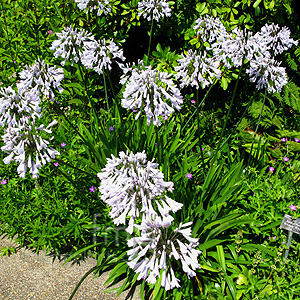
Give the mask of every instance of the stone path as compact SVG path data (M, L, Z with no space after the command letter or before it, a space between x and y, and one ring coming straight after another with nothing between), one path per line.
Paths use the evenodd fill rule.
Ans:
M96 259L90 258L79 264L81 265L69 263L65 265L57 259L55 260L41 251L38 255L28 249L22 248L10 256L4 256L0 257L0 300L68 300L73 290L84 274L94 266L96 265ZM94 274L90 274L83 282L73 299L74 300L113 300L117 299L122 300L128 299L137 300L141 300L137 292L134 296L127 297L128 291L118 297L112 294L104 293L104 289L103 285L109 275L106 273L99 277L93 278ZM15 246L12 241L5 238L0 237L0 252L2 247Z

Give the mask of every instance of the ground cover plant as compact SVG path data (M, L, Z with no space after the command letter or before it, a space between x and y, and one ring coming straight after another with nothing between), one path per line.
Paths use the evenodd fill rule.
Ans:
M300 108L299 83L299 27L293 1L190 1L186 0L98 1L79 0L71 1L19 1L1 0L0 98L1 152L0 177L0 233L15 239L19 244L67 255L69 260L94 255L98 264L82 277L110 270L108 281L113 292L132 291L139 285L142 299L299 299L299 237L294 233L287 258L287 232L279 227L285 213L299 218L300 141L299 114ZM10 255L15 249L2 249L2 255ZM113 287L119 281L123 282L120 288ZM70 297L74 296L81 281Z

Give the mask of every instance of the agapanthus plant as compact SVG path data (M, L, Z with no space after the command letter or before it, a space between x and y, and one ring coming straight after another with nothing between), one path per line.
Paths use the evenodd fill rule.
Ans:
M65 60L60 63L63 67L68 59L71 63L71 65L78 62L82 55L84 46L88 46L86 44L95 42L94 36L90 33L83 29L78 30L77 28L73 28L70 26L65 28L62 32L56 34L58 38L57 40L53 41L50 50L55 52L52 54L56 57L61 57Z
M8 154L10 154L3 159L4 164L10 164L11 160L19 164L17 171L20 177L26 178L24 177L28 168L33 178L38 178L39 169L48 162L55 158L55 156L60 154L59 152L49 146L49 142L42 137L43 132L50 134L52 132L50 128L58 122L53 120L46 128L43 124L37 127L33 124L29 124L24 120L23 124L15 127L10 127L6 129L2 137L4 144L0 149Z
M84 46L83 54L81 60L84 66L89 69L94 69L98 74L102 74L105 69L111 70L111 65L114 60L118 65L123 64L117 60L124 61L125 59L123 54L123 50L112 40L108 42L104 39L100 41L96 41L89 43Z
M125 72L120 82L123 84L126 83L125 89L123 93L123 98L121 103L123 107L137 112L136 118L137 120L144 109L147 119L147 123L149 126L152 121L155 126L161 125L161 119L169 117L175 110L175 109L180 110L183 102L183 97L173 81L172 77L173 75L161 70L154 69L150 66L145 66L141 63L138 64L140 65L129 68L124 68Z
M156 20L158 22L160 18L172 16L171 15L171 9L169 5L168 1L162 0L143 0L138 2L138 15L143 17L150 21L152 20L152 18Z
M81 10L88 12L91 11L97 10L97 15L99 16L103 14L106 15L111 12L112 9L111 8L110 1L108 0L76 0L73 2L77 3L78 8Z
M23 90L16 92L13 88L9 86L9 87L0 88L0 126L5 127L9 127L22 126L24 122L28 123L27 121L29 117L33 119L42 117L40 106L40 97L38 92L35 88L27 91Z
M198 261L198 256L202 252L196 249L198 245L198 238L191 238L191 228L192 222L184 224L181 223L178 228L172 230L171 226L173 219L170 215L166 221L158 216L144 216L140 225L134 225L140 232L140 236L131 238L128 242L128 246L133 248L127 251L128 257L128 266L138 274L137 280L143 279L150 284L156 284L157 278L161 276L161 285L167 290L180 287L179 280L175 275L174 270L177 269L177 261L181 263L183 271L190 277L194 277L196 275L195 271L201 267Z
M182 58L177 61L179 65L175 67L176 75L175 73L175 78L179 80L181 87L190 86L188 85L195 86L198 90L200 87L204 88L212 84L215 79L219 79L221 76L221 71L219 68L221 62L212 57L208 57L206 51L201 54L197 55L197 52L192 50L188 50L186 54Z
M293 45L297 45L297 42L290 38L290 33L289 29L285 27L281 29L278 25L271 24L263 26L260 31L254 35L246 29L242 31L236 27L232 32L228 33L219 18L208 17L206 16L197 19L194 28L201 39L206 50L215 61L219 61L227 68L236 67L240 67L246 60L250 61L250 69L246 72L250 74L250 81L257 83L256 87L259 89L266 88L269 93L274 92L280 92L282 88L287 82L287 76L283 67L279 67L280 63L275 60L275 56L290 48ZM194 80L187 81L190 77L186 76L198 67L199 63L195 60L187 64L188 58L177 61L181 64L177 68L178 73L176 76L182 79L184 85L192 84L196 85Z
M19 83L17 85L19 91L26 91L30 89L36 88L38 92L46 96L50 101L54 101L55 96L54 91L56 88L60 93L64 90L61 86L61 82L64 77L64 72L62 68L53 67L48 65L50 64L45 64L45 61L39 59L31 66L26 66L24 70L21 71L19 75L20 79Z
M99 189L101 195L101 199L111 208L110 215L116 225L123 224L127 224L127 217L130 218L127 232L133 233L133 226L136 218L138 218L142 215L154 216L159 214L163 219L167 218L170 211L175 212L182 208L182 204L175 201L166 195L166 191L173 191L173 183L164 181L163 173L157 168L158 164L148 160L144 151L135 154L131 153L120 152L118 158L112 155L112 159L107 158L107 163L104 169L98 175L101 182Z

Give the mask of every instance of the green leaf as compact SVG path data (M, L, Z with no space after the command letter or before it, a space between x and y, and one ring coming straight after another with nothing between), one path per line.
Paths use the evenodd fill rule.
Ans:
M219 264L220 262L221 268L224 269L222 270L226 272L226 266L225 259L224 250L222 245L218 245L217 247L216 245L218 257Z
M234 282L233 284L232 278L226 275L225 276L225 280L229 288L231 294L234 300L236 300L236 292L234 286Z
M257 8L261 2L263 0L258 0L256 1L255 1L254 5L253 3L253 8Z

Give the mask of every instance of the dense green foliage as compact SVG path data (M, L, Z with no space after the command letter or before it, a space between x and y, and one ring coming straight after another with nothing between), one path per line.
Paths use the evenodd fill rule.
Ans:
M299 218L300 144L294 139L300 139L300 71L300 44L281 54L282 65L286 67L289 81L281 93L264 96L264 92L255 90L243 68L227 70L220 81L206 89L184 88L184 103L181 111L173 114L160 127L148 126L146 118L135 119L134 113L128 111L121 106L123 88L119 81L121 70L116 66L102 77L78 63L71 65L68 61L64 67L63 94L57 93L55 102L43 101L44 121L57 119L52 143L61 155L53 162L42 168L36 180L27 174L25 180L17 175L15 162L6 166L2 161L6 154L1 151L0 180L8 180L0 188L0 233L15 239L20 244L57 253L68 253L70 259L97 253L98 263L96 273L112 270L106 283L115 283L125 278L124 285L114 291L120 292L141 285L141 298L146 299L270 299L298 299L300 295L299 259L300 251L299 236L294 233L288 259L284 258L288 232L279 227L285 213ZM171 3L172 16L151 27L151 23L137 15L137 1L112 1L112 12L105 17L81 11L73 1L0 0L0 87L14 85L19 79L18 75L25 65L32 65L37 58L41 58L51 65L59 65L61 61L48 49L56 38L54 33L61 32L65 26L73 25L93 33L97 39L112 39L124 49L124 55L130 63L144 58L154 67L172 73L181 54L188 49L200 49L202 45L192 26L199 16L208 14L220 17L228 30L238 27L257 31L267 22L289 27L295 40L300 37L299 12L295 12L296 1L288 0L227 1L216 0L202 1L180 0ZM199 238L200 260L201 268L193 278L188 278L178 265L175 273L180 279L181 288L166 292L157 281L154 285L137 280L137 275L126 265L126 257L128 234L114 225L109 216L109 209L99 198L97 175L105 165L108 158L126 150L137 152L146 151L148 160L155 159L167 181L174 182L173 199L185 205L174 217L177 223L193 221L193 236ZM151 31L153 35L149 58L147 54ZM14 249L3 249L1 254L10 254ZM291 212L289 205L297 205L297 210ZM186 177L187 173L193 174L191 180ZM90 187L97 187L93 193Z

